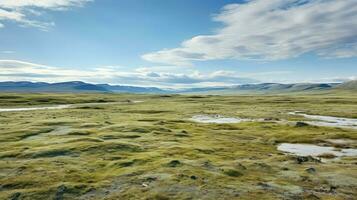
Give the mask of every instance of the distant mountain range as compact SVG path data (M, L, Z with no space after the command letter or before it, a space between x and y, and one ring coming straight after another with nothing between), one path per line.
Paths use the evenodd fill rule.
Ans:
M353 81L345 82L340 84L336 86L336 89L349 90L356 91L357 93L357 80L355 80Z
M78 92L87 93L148 93L156 94L171 93L197 93L220 94L224 93L228 94L243 93L282 93L297 92L330 91L340 90L357 91L357 81L353 81L342 83L306 83L288 84L272 83L250 84L241 85L226 87L207 87L183 89L163 89L155 87L147 87L127 86L103 84L93 84L77 81L56 83L34 82L26 82L0 82L0 92L69 92L74 93Z
M158 88L152 87L144 87L126 86L103 84L92 84L79 81L73 81L71 82L50 83L42 82L0 82L0 92L64 92L62 93L69 92L74 92L91 93L96 92L127 93L165 93L166 91Z
M264 83L260 84L255 84L239 85L229 90L231 91L250 92L271 93L279 93L298 92L321 91L326 90L331 90L335 88L335 87L340 84L332 83L302 83L290 84L270 83Z

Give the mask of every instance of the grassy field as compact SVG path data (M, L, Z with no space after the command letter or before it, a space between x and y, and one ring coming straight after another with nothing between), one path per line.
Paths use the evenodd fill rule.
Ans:
M354 199L357 195L357 157L347 157L323 162L310 158L303 162L299 162L299 157L279 152L276 146L283 142L328 145L325 139L348 139L357 140L357 130L328 127L304 126L295 126L295 123L278 123L285 120L292 122L303 121L303 117L286 114L291 111L303 111L310 114L357 118L357 95L349 94L338 95L328 94L252 96L145 95L85 94L0 94L0 108L28 107L50 105L86 103L121 102L117 104L98 104L55 110L42 110L18 112L0 112L0 199L156 199L292 199ZM265 119L265 121L255 121L232 124L203 124L190 121L191 117L198 114L218 114L226 116L254 119ZM355 142L345 147L356 148Z

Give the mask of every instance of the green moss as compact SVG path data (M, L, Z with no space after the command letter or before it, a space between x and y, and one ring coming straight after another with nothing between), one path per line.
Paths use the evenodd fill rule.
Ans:
M355 157L341 158L332 162L305 162L298 164L296 157L277 151L277 145L282 142L330 145L325 139L344 139L357 140L356 130L328 127L306 126L295 127L296 122L307 120L303 117L286 114L291 111L299 110L307 113L345 117L357 117L357 94L319 95L232 96L176 95L84 94L2 94L0 98L0 107L17 107L43 105L108 102L123 102L123 104L107 104L84 107L77 109L42 110L27 112L0 112L0 200L15 197L22 199L52 199L56 198L71 199L218 199L271 199L292 198L303 199L309 196L308 191L328 191L316 193L321 199L353 199L357 194L354 189L356 180ZM229 124L206 124L196 123L189 120L192 116L199 114L219 114L224 116L267 120ZM342 146L344 148L357 148L357 143L353 142ZM146 103L127 103L126 99L135 100L142 100ZM317 169L315 174L306 173L307 168ZM334 193L328 192L331 186L339 186Z
M224 168L223 173L228 176L235 177L243 176L243 173L234 169L225 169Z
M44 151L36 152L29 154L28 153L25 157L37 158L50 157L64 156L73 154L73 152L69 150L63 149L57 149L53 150L48 150Z
M167 165L169 167L178 167L184 165L178 160L174 160L170 161Z

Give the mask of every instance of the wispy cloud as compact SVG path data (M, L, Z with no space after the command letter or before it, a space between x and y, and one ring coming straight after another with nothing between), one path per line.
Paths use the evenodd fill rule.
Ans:
M226 59L276 60L297 57L305 53L313 53L321 57L336 58L357 57L357 5L355 0L343 0L339 1L333 0L251 0L240 4L230 4L224 7L220 13L214 16L213 20L222 23L224 26L215 33L210 35L200 35L187 40L182 43L180 47L172 49L165 49L143 55L142 58L151 62L168 64L189 66L195 61L201 61Z
M349 77L329 77L318 79L308 81L310 80L307 80L304 82L324 83L338 83L352 81L357 80L357 76L351 76Z
M0 0L0 28L5 27L4 22L9 21L13 22L18 23L22 26L27 26L34 27L38 28L42 30L47 30L56 24L53 22L41 21L37 19L41 16L43 12L50 10L64 11L73 7L79 7L84 5L84 4L94 0Z
M5 51L0 51L0 53L5 54L11 54L15 53L15 51L7 50L3 50Z
M259 82L249 76L240 76L238 73L230 71L216 71L209 73L201 73L197 71L191 71L187 73L178 73L165 71L154 71L149 68L138 68L132 71L124 71L120 68L111 66L82 70L73 68L56 67L33 63L15 60L0 60L0 81L37 81L50 82L73 81L84 81L92 83L106 83L128 85L165 87L176 88L193 87L233 85Z

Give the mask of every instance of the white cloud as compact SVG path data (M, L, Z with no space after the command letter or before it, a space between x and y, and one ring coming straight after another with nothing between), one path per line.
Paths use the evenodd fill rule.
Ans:
M324 57L340 58L357 56L357 7L356 0L252 0L239 4L230 4L225 6L219 14L215 15L213 20L222 23L224 26L211 35L199 35L183 42L180 47L172 49L167 49L142 55L142 58L150 62L178 65L192 65L192 61L200 61L226 59L276 60L297 57L305 53L313 53L319 56Z
M92 0L1 0L0 2L0 6L6 8L10 8L14 9L16 8L31 7L35 7L51 9L65 9L69 7L76 6L80 6L85 5L83 4Z
M239 76L238 73L229 71L216 71L209 73L201 73L197 71L190 71L186 73L165 72L159 71L153 71L149 68L139 68L133 71L124 71L120 68L112 66L81 70L80 69L56 67L15 60L0 60L0 81L25 81L48 82L77 81L83 81L93 83L104 83L128 85L165 87L178 88L204 86L213 86L232 85L258 82L248 76Z
M6 19L10 20L19 21L23 20L24 15L22 13L15 11L9 11L2 9L0 9L0 19Z
M22 26L27 26L34 27L38 28L42 30L47 30L51 27L54 26L54 22L39 21L32 18L37 18L42 15L42 11L51 10L65 10L74 7L82 6L86 3L93 0L0 0L0 23L0 28L4 27L3 21L10 21L18 23Z
M6 51L1 51L2 54L11 54L15 53L15 51L5 50Z
M352 81L357 80L357 77L355 76L352 76L348 77L330 77L318 79L312 80L305 80L305 82L322 83L338 83Z

